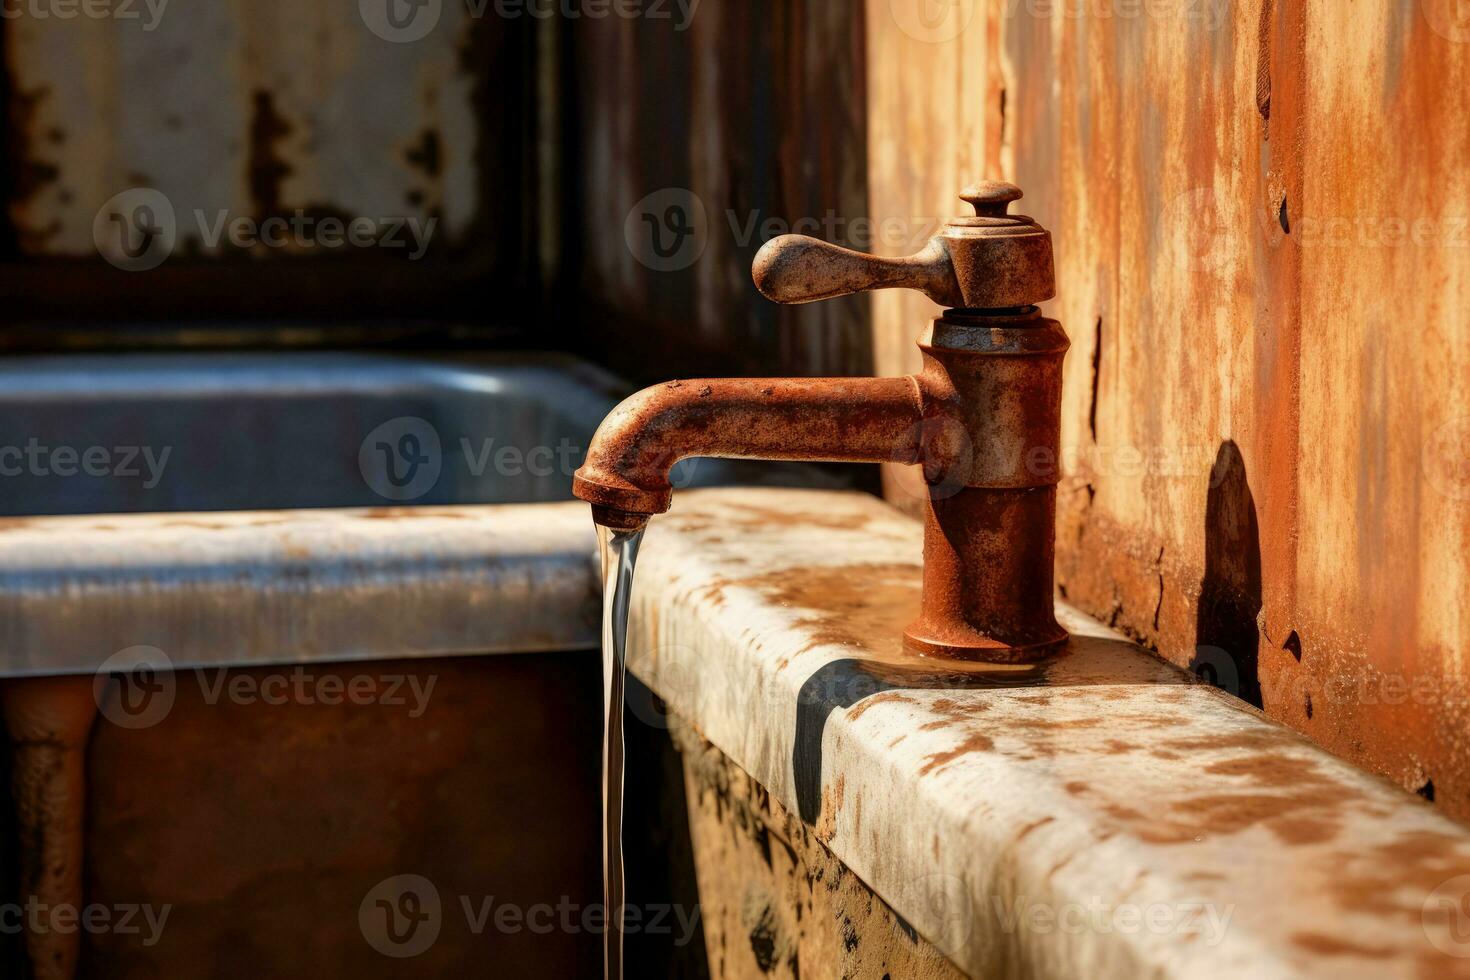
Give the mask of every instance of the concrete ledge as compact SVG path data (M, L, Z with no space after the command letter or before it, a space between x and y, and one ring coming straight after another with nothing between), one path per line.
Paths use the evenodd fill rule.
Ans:
M1323 752L1306 740L1160 661L1063 604L1058 614L1074 638L1067 654L1041 667L956 670L904 656L901 631L918 607L921 527L875 499L853 493L745 489L684 492L648 532L638 572L630 647L630 667L705 737L808 822L828 848L923 935L972 976L1372 976L1470 976L1470 833L1420 800Z
M487 506L57 517L0 520L0 675L91 673L111 654L136 644L158 647L179 667L330 661L596 648L600 635L600 588L594 531L585 504L568 503Z

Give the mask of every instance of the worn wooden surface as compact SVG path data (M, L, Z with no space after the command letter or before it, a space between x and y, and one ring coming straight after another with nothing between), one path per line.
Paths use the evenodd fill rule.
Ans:
M869 74L902 78L902 87L872 85L869 182L875 215L944 200L962 166L994 168L1026 189L1024 206L1054 233L1060 296L1049 308L1070 331L1063 443L1068 449L1059 536L1059 580L1068 598L1184 665L1196 666L1333 750L1434 798L1456 815L1470 815L1465 598L1470 586L1470 204L1470 127L1463 102L1470 87L1470 28L1451 1L1369 0L1346 9L1327 0L1085 5L990 4L956 38L918 44L886 0L869 2ZM911 368L908 344L925 312L923 301L878 297L873 308L880 371Z

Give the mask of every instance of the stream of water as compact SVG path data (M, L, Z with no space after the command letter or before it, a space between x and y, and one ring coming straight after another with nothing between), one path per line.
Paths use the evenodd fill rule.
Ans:
M614 531L598 526L602 564L604 605L602 631L604 711L602 788L603 798L603 891L606 928L604 935L604 980L621 980L623 973L624 925L622 911L625 899L622 823L624 783L624 741L623 724L627 629L636 558L644 531Z

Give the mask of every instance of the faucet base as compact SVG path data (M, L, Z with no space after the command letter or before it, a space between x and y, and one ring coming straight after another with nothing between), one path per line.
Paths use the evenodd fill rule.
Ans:
M943 629L944 624L930 624L920 619L905 630L905 647L918 656L931 658L1002 664L1016 664L1033 663L1046 659L1063 650L1070 636L1058 626L1059 635L1052 639L1027 645L1005 644L975 631Z
M1035 662L1060 650L1069 636L1055 620L1052 560L1055 530L1055 487L1042 486L1025 488L964 488L949 494L931 494L926 509L924 544L924 574L920 616L904 633L908 646L922 656L1002 663Z

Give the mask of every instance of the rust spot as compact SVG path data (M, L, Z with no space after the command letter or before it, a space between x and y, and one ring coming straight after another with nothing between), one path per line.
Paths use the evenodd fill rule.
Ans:
M1094 343L1091 364L1091 393L1088 414L1089 431L1093 442L1097 443L1097 413L1099 390L1103 332L1103 321L1101 316L1096 318L1094 333Z
M253 108L249 131L248 180L252 199L258 218L279 213L282 208L281 186L294 169L280 156L278 144L292 132L294 128L277 112L272 92L260 89L253 93Z
M867 648L896 654L901 652L903 627L918 613L921 572L915 564L875 563L818 568L800 567L720 584L750 588L781 605L810 611L795 623L811 636L804 650L826 645Z
M1247 777L1252 785L1264 788L1286 788L1307 785L1333 785L1332 781L1317 773L1316 765L1310 760L1278 755L1258 755L1236 758L1210 764L1203 768L1206 773Z
M425 175L431 178L436 178L441 174L443 157L441 140L437 131L429 127L422 132L416 145L409 148L405 155L409 163L423 171Z
M920 769L920 775L925 775L963 756L978 752L990 751L994 746L992 739L981 733L972 733L953 749L928 755L924 764Z
M1038 828L1054 821L1056 817L1046 816L1035 821L1025 824L1015 837L1017 841L1022 839Z
M467 512L439 510L421 507L376 507L361 511L358 515L361 519L372 520L392 520L422 518L443 518L461 520L474 520L475 516Z
M1322 843L1328 841L1336 837L1340 830L1339 824L1326 820L1311 818L1298 818L1276 821L1266 825L1284 844L1295 845Z
M895 692L884 692L872 696L860 702L848 710L848 721L855 721L862 717L870 708L877 704L892 702L914 703L914 699L901 693Z
M1260 10L1258 26L1256 97L1256 107L1263 120L1269 121L1271 96L1271 58L1275 0L1264 0ZM1268 138L1269 127L1265 131Z
M1291 940L1297 946L1315 955L1324 956L1346 956L1372 958L1386 958L1395 954L1393 950L1381 947L1371 947L1338 937L1318 933L1300 932L1292 935Z

